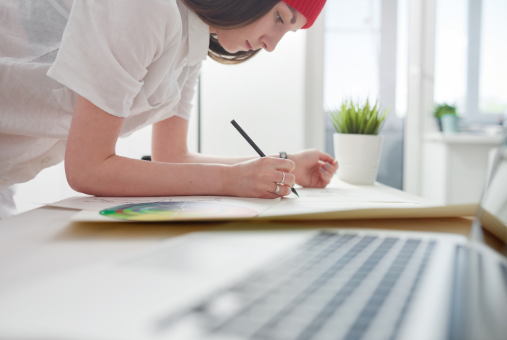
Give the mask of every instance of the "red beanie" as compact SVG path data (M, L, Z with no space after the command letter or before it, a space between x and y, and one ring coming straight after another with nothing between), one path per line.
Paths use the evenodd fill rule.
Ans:
M311 27L317 18L325 4L327 0L282 0L290 6L302 14L307 20L307 22L303 29L307 29Z

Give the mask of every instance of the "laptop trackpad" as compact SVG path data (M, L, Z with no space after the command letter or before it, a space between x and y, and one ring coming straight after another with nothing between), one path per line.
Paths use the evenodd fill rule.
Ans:
M274 232L272 235L264 233L239 233L204 233L192 235L187 241L157 250L133 260L125 261L124 265L140 268L167 271L180 275L214 275L223 276L239 267L248 268L264 262L284 251L289 247L294 246L301 238L300 234L296 237L292 237L286 233L282 235Z
M202 233L185 236L128 259L62 274L10 292L7 296L3 295L0 307L0 317L3 321L2 334L39 338L73 338L78 334L83 338L140 339L151 331L156 321L199 301L212 292L248 275L253 270L268 263L272 258L303 242L310 236L311 232L260 233L250 232L220 233Z

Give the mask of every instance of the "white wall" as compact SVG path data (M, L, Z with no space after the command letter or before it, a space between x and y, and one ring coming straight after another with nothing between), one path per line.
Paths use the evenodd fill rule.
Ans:
M205 62L201 77L202 139L202 152L207 154L232 156L237 155L255 155L255 152L230 123L234 118L238 123L266 154L282 151L294 152L303 148L304 144L305 72L305 31L288 32L272 53L262 51L251 60L239 65L223 65L211 60Z

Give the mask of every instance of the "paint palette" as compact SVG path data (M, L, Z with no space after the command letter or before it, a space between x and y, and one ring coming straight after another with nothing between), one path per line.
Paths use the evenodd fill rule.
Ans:
M197 220L205 220L225 218L245 218L254 217L258 215L257 211L249 208L242 207L218 203L202 202L172 201L170 202L155 202L131 204L126 204L105 209L99 212L103 216L117 219L135 221L174 221Z

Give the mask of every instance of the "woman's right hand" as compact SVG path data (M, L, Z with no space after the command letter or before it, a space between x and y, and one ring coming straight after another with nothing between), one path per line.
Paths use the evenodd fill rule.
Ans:
M271 199L289 195L291 193L291 189L295 182L295 176L291 173L295 168L295 164L292 160L277 158L262 157L239 163L231 166L227 172L224 182L224 191L231 196L258 198L266 198ZM283 176L282 172L285 172L285 178L279 190L278 194L274 194L278 183L282 182Z

